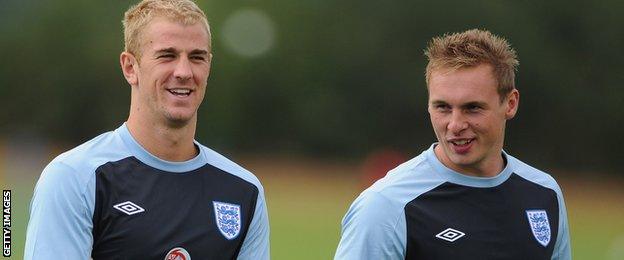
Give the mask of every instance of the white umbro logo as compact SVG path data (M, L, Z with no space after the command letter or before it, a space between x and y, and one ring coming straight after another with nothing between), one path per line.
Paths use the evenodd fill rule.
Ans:
M457 240L465 235L465 233L461 232L461 231L450 228L447 228L447 229L443 231L436 235L436 237L450 242L453 242Z
M133 215L145 211L143 208L130 201L126 201L115 205L113 207L118 210L128 215Z

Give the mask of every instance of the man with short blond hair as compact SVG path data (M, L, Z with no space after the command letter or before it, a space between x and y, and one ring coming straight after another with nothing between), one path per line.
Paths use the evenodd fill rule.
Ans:
M450 34L432 39L425 53L429 60L425 74L429 96L428 110L437 142L424 152L394 169L362 193L352 204L342 222L342 237L334 259L558 259L567 260L571 258L567 216L561 189L551 176L522 162L503 151L505 123L516 115L519 102L519 93L514 84L514 72L518 63L515 52L504 39L483 30L471 30L460 33Z
M210 29L205 14L191 0L145 0L126 11L124 21L125 50L120 57L122 71L131 88L131 100L129 116L126 122L114 131L105 133L55 158L44 170L37 184L31 205L25 252L25 259L269 259L269 226L263 187L254 175L240 166L194 140L197 121L197 111L204 97L211 66L212 56Z

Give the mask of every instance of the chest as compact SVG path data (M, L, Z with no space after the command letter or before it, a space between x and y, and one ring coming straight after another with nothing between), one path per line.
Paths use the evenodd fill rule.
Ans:
M555 191L518 183L510 183L492 188L476 188L457 185L448 183L420 196L406 205L405 209L407 238L406 259L550 259L558 232L558 205Z
M108 165L98 169L96 180L95 205L93 220L93 248L92 255L94 259L164 259L167 254L173 250L179 254L185 254L195 259L233 259L238 254L254 212L257 195L257 188L216 168L208 166L184 174L163 172L135 161Z

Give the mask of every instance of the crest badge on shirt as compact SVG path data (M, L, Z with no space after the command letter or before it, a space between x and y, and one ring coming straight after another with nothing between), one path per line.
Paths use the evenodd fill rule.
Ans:
M214 208L216 221L216 225L221 233L226 239L231 240L237 237L240 232L241 228L241 218L240 205L228 203L223 202L213 201Z
M547 211L543 210L528 210L526 211L532 233L539 244L545 247L549 244L551 237L551 231L548 219Z

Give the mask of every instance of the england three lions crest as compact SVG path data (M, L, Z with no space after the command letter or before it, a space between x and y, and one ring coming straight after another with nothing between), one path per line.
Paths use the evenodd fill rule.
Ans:
M216 221L217 226L222 235L229 240L236 238L240 232L241 228L241 218L240 205L228 203L213 201L214 208Z
M551 231L547 214L545 210L528 210L526 211L532 233L536 239L541 245L545 247L549 244L551 237Z

